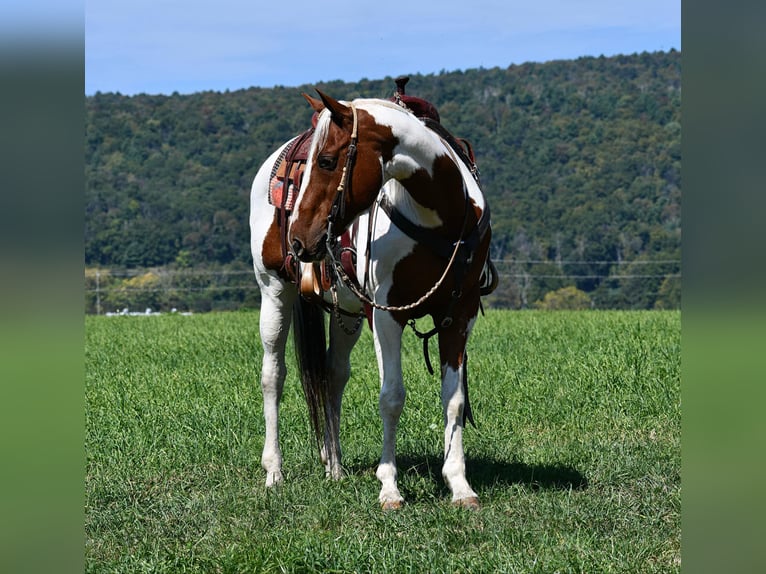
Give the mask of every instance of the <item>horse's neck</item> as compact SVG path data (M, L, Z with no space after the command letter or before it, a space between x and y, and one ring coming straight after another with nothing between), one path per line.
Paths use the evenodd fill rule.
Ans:
M394 130L399 142L385 172L391 180L384 190L393 205L412 222L427 228L435 228L448 223L445 221L456 205L461 215L465 201L465 190L461 171L452 151L437 135L418 123L415 130L410 124L408 131L401 129L401 135Z
M383 193L386 194L391 204L410 221L425 228L436 228L442 225L444 222L436 209L422 204L416 200L404 186L396 180L392 179L383 187Z

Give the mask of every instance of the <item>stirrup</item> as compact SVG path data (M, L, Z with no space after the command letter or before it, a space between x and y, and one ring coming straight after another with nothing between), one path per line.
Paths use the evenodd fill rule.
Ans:
M483 296L488 295L496 289L499 281L498 274L495 266L491 259L487 258L480 278L480 295Z

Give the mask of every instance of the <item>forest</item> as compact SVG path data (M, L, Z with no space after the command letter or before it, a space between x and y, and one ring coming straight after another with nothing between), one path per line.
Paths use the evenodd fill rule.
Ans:
M447 130L473 144L484 190L492 209L492 254L500 274L500 285L484 304L504 308L583 308L644 309L681 307L681 52L671 51L608 57L595 57L410 76L406 92L434 103ZM252 88L236 91L162 95L99 93L85 98L85 252L87 312L144 307L200 311L258 306L258 294L251 270L248 219L250 185L258 167L278 145L308 128L312 111L300 94L318 88L338 99L393 96L393 77L353 82L332 81L294 87Z

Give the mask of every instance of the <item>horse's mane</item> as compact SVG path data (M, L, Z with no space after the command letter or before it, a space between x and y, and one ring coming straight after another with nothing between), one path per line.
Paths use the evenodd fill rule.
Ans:
M345 101L339 101L346 106L351 104L365 110L371 106L380 106L399 111L410 116L415 117L410 110L394 102L387 100L371 98L356 99L351 102ZM323 147L327 140L331 115L323 110L318 117L314 138L312 145L312 152L315 153L317 149Z

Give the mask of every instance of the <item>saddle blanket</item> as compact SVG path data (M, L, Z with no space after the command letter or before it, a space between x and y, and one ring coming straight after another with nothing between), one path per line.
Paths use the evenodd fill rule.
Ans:
M269 191L269 203L278 208L283 208L288 212L292 211L305 167L305 162L300 161L291 163L288 173L287 161L282 160L275 176L270 180Z
M269 186L269 203L279 209L283 209L287 212L292 211L305 169L312 136L314 131L314 126L295 138L286 146L274 166Z

